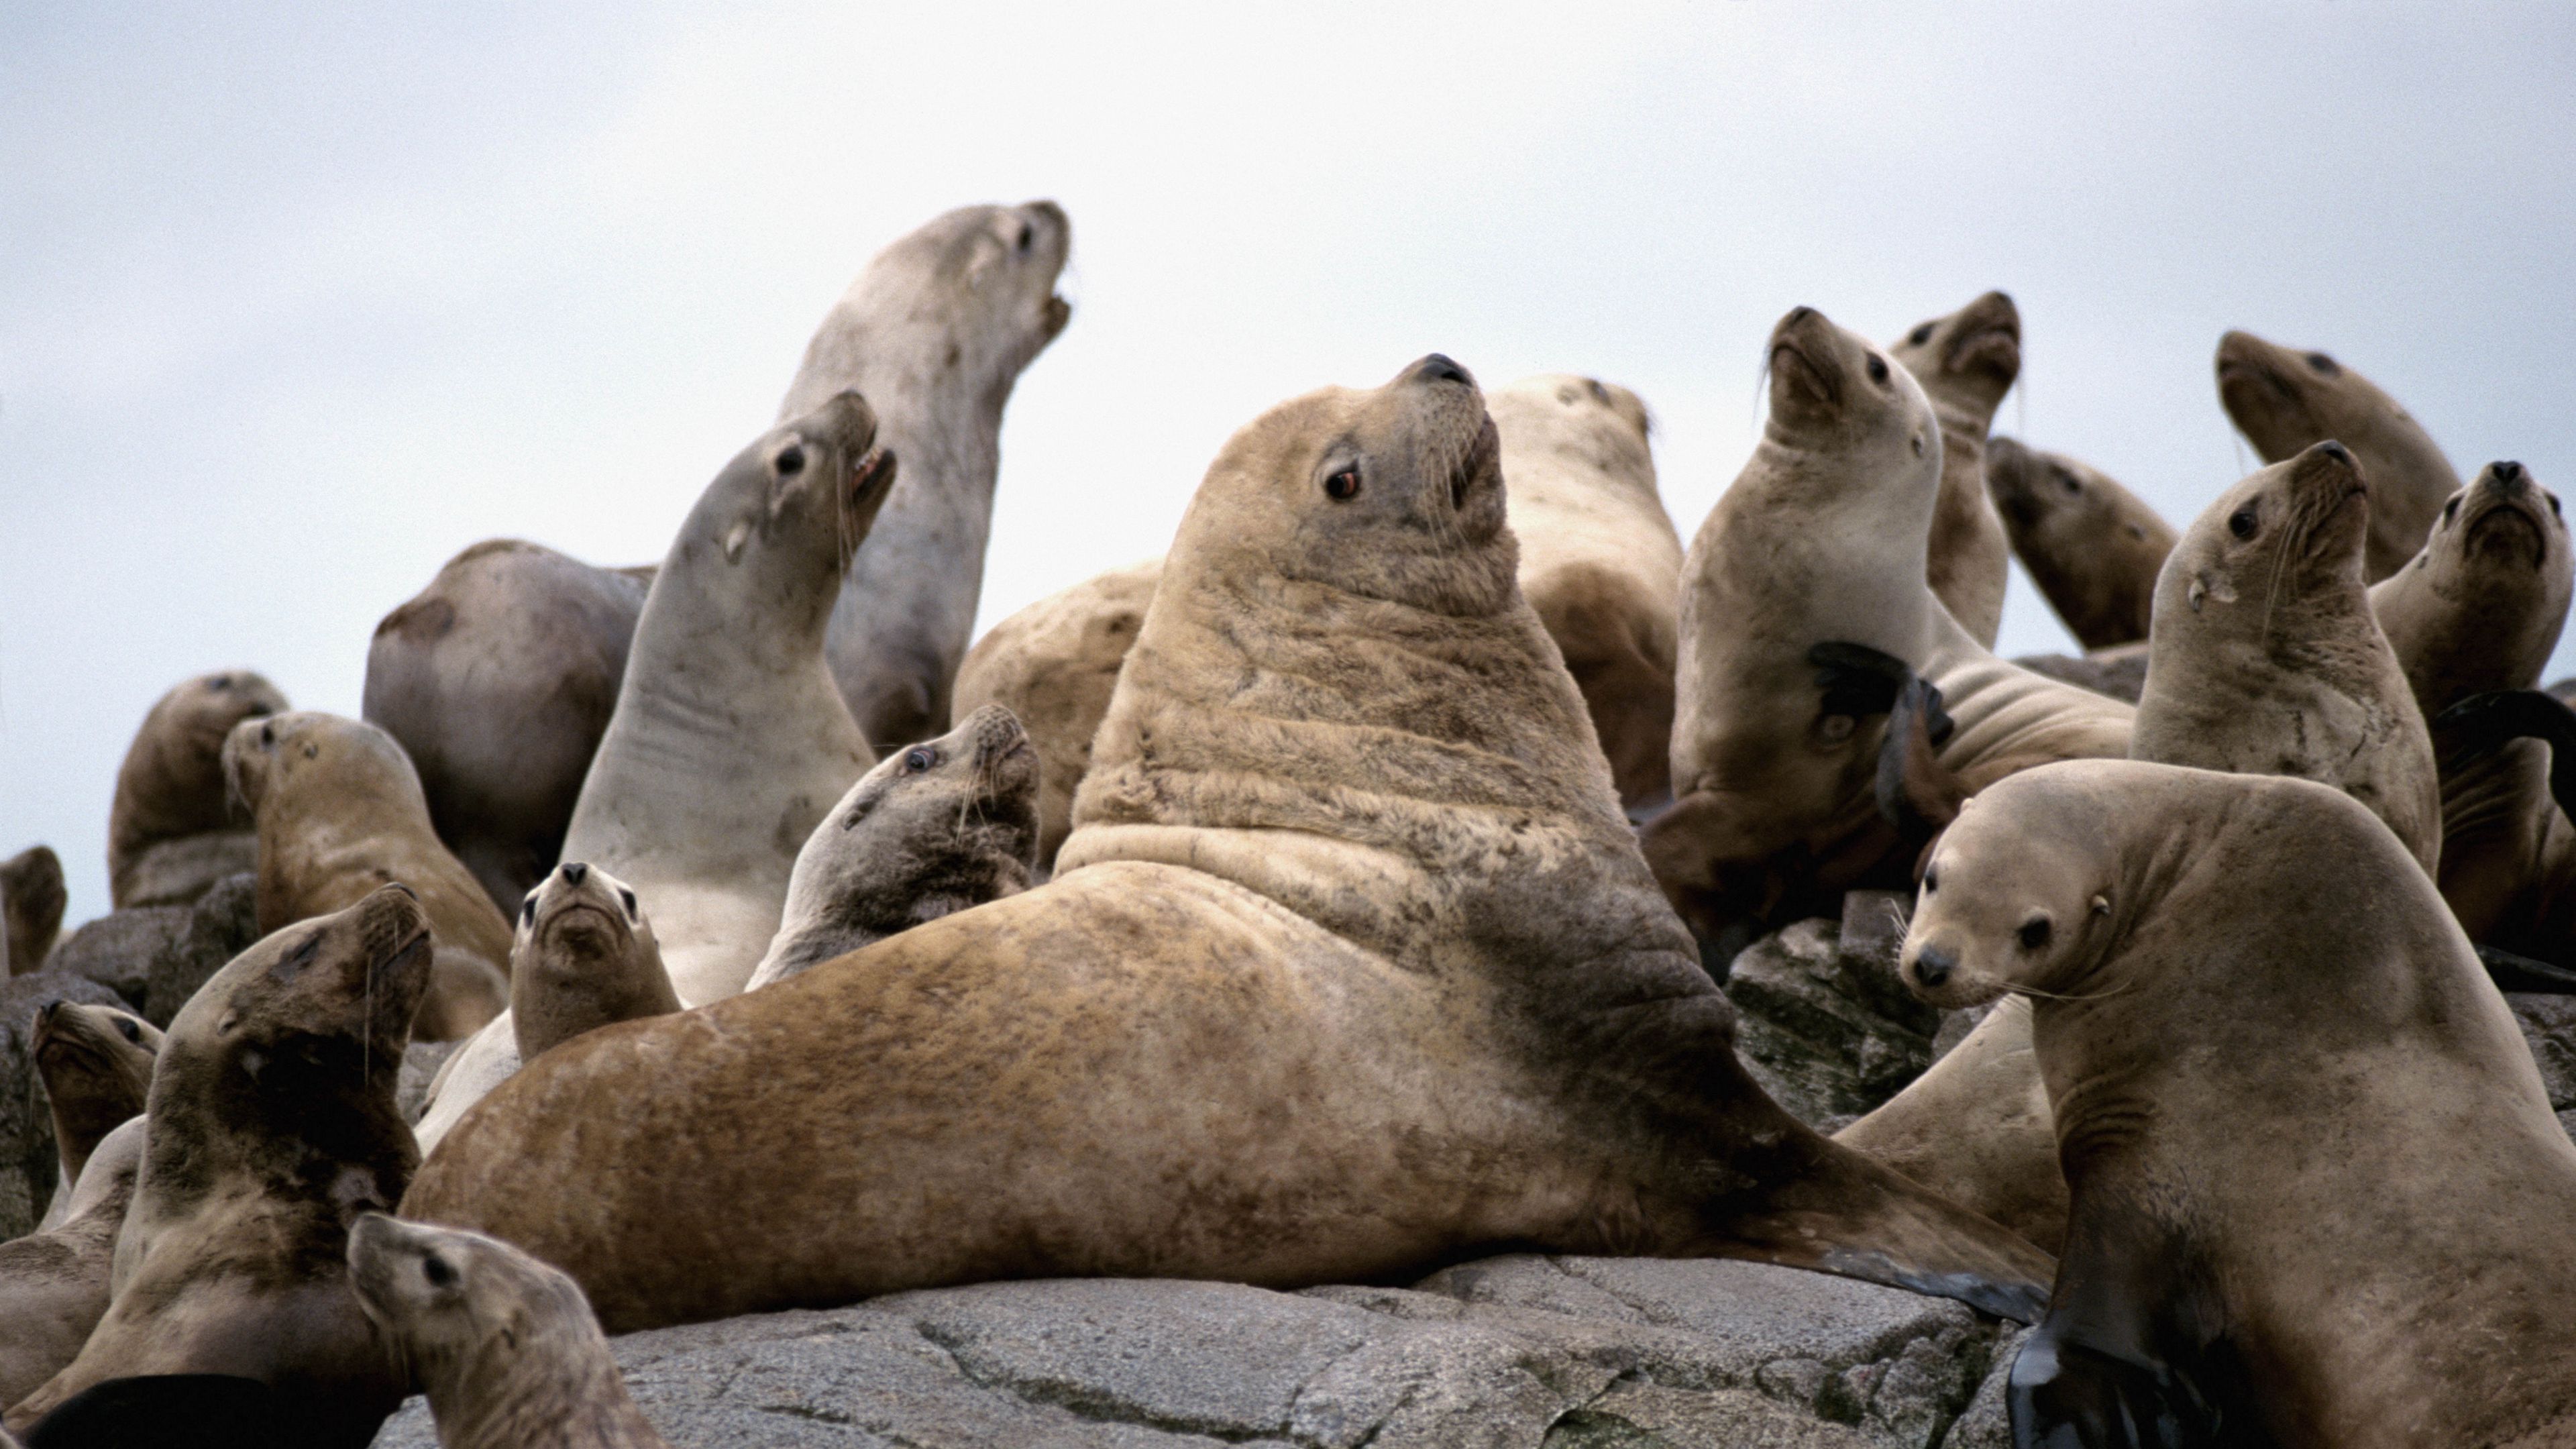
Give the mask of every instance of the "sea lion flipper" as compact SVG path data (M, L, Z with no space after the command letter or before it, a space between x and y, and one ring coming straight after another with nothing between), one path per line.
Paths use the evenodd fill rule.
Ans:
M1904 660L1866 645L1842 641L1825 641L1809 648L1806 661L1817 668L1816 682L1823 695L1822 714L1858 717L1889 713L1905 684L1916 676Z
M2486 945L2478 945L2475 953L2499 991L2519 994L2576 995L2576 970Z
M2470 755L2485 753L2517 738L2537 738L2551 745L2550 789L2561 811L2576 821L2576 711L2546 691L2525 689L2494 691L2468 696L2443 711L2432 723L2447 754Z
M1936 748L1956 726L1943 709L1939 690L1926 679L1910 676L1896 696L1880 752L1875 788L1879 811L1917 855L1955 819L1968 791L1956 774L1940 765Z
M2246 1439L2246 1426L2230 1424L2223 1433L2218 1419L2189 1382L2163 1363L2141 1363L2090 1348L2066 1333L2054 1315L2023 1345L2012 1366L2006 1393L2015 1449L2198 1449L2207 1446L2266 1443L2268 1438Z

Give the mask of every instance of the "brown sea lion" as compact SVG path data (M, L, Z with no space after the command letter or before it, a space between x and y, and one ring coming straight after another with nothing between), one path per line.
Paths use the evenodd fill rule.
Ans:
M35 845L0 863L0 928L6 931L0 942L0 976L29 974L41 970L59 936L68 897L60 859L49 846Z
M983 705L946 735L908 747L880 762L828 813L800 851L790 883L781 927L745 989L758 989L912 927L1028 888L1036 858L1040 762L1018 720L1000 705Z
M1927 582L1952 616L1979 645L1991 650L1999 632L2011 553L2005 527L1988 492L1983 451L1994 412L2017 378L2021 360L2020 318L2011 297L1992 290L1950 315L1921 322L1887 350L1917 380L1932 404L1942 433L1942 471L1927 544Z
M21 1431L96 1383L139 1375L222 1374L256 1379L293 1402L310 1444L365 1446L406 1391L397 1363L348 1290L344 1257L347 1225L364 1212L389 1210L417 1165L416 1149L393 1104L400 1059L430 974L429 918L410 889L389 884L345 910L276 931L217 972L171 1023L147 1107L144 1161L116 1249L110 1306L74 1362L7 1413L9 1428Z
M1900 973L1927 1000L1946 1008L2023 994L2074 1207L2049 1316L2013 1365L2010 1396L2017 1443L2098 1445L2535 1446L2576 1442L2576 1254L2576 1150L2556 1120L2522 1033L2429 879L2385 825L2347 793L2301 779L2224 774L2138 762L2081 762L2025 772L1974 799L1937 847L1900 959Z
M2223 335L2215 359L2220 398L2230 418L2267 464L2284 462L2322 441L2337 440L2353 453L2371 487L2371 531L2365 559L2366 582L2375 582L2397 571L2419 551L2441 507L2461 486L2455 471L2427 433L2403 407L2367 379L2323 352L2298 352L2238 330Z
M142 1153L144 1123L133 1117L108 1134L87 1157L82 1177L61 1183L62 1217L33 1234L0 1244L0 1352L0 1405L16 1404L72 1363L108 1308L113 1250L131 1198Z
M507 1006L510 929L470 872L441 844L432 827L417 776L397 743L372 725L320 712L304 711L250 720L237 725L223 752L223 767L232 792L253 815L259 839L257 919L263 933L350 907L387 883L402 883L415 893L437 928L437 959L412 1039L452 1041L476 1031Z
M361 1307L398 1351L430 1405L443 1449L531 1449L542 1444L597 1449L667 1449L667 1444L635 1406L587 1302L571 1278L506 1243L486 1236L369 1214L351 1228L347 1255L351 1282Z
M1985 483L2017 555L2068 632L2089 652L2147 639L2156 580L2179 535L2142 499L2105 474L2065 455L2034 450L2000 435L1986 442Z
M244 668L198 676L173 687L149 710L119 769L110 815L108 862L112 904L118 909L190 903L222 878L256 869L256 835L242 829L229 813L220 755L229 733L243 720L284 712L289 707L285 696L265 678Z
M1052 883L919 926L774 986L670 1017L608 1027L552 1050L483 1100L440 1145L405 1200L406 1215L488 1231L565 1268L614 1330L966 1281L1063 1274L1205 1277L1279 1285L1386 1278L1507 1242L1545 1251L1741 1256L1914 1286L2013 1312L2044 1254L1813 1134L1759 1092L1732 1054L1732 1015L1640 859L1579 694L1517 584L1495 432L1466 370L1435 354L1375 390L1328 389L1279 405L1230 439L1194 499L1104 725ZM765 1228L744 1233L740 1205L757 1200Z
M108 1006L56 1001L37 1010L30 1051L45 1088L61 1165L52 1204L39 1226L39 1231L59 1225L70 1209L75 1186L96 1146L120 1125L142 1114L163 1032L131 1013Z

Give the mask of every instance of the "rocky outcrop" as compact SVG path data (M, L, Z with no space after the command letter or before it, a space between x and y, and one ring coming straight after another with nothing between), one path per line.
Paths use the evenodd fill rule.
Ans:
M1836 1131L1894 1095L1930 1064L1941 1015L1913 998L1897 978L1894 966L1905 928L1908 900L1891 891L1849 892L1841 922L1818 919L1798 922L1749 946L1735 958L1724 989L1739 1011L1737 1054L1758 1083L1792 1113L1822 1131Z
M228 961L257 940L255 876L240 873L218 883L190 905L136 907L115 911L86 923L56 946L46 966L49 972L84 977L113 990L127 1008L164 1028L190 995Z
M35 1066L32 1040L34 1017L43 1006L61 1000L100 1005L123 1005L116 994L88 979L51 970L0 982L0 1241L32 1232L51 1200L60 1168L50 1106Z

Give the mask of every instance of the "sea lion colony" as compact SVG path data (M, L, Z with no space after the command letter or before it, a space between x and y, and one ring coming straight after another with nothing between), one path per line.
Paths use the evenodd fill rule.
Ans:
M0 1247L0 1372L8 1432L56 1443L162 1419L251 1425L270 1442L363 1445L406 1393L428 1393L445 1444L661 1443L620 1385L600 1333L993 1278L1075 1274L1198 1276L1287 1286L1400 1277L1485 1250L1739 1256L1918 1288L2041 1325L2011 1376L2020 1443L2570 1443L2576 1160L2496 987L2576 984L2576 773L2551 757L2576 717L2535 687L2569 606L2571 555L2557 497L2514 462L2461 487L2424 428L2345 363L2230 332L2217 353L2220 401L2267 462L2180 534L2099 471L1986 433L2020 366L2021 315L1997 292L1880 345L1798 306L1766 343L1771 411L1756 453L1686 549L1657 497L1645 404L1610 383L1550 374L1494 392L1436 353L1376 388L1329 388L1279 404L1224 445L1163 560L1119 569L1004 621L966 653L1010 386L1065 325L1066 215L1041 202L953 211L885 250L830 312L773 427L720 470L656 567L600 568L509 539L468 548L375 633L362 722L305 712L243 668L183 682L151 710L115 783L110 864L118 905L182 903L252 870L263 937L156 1030L109 1007L49 1007L29 1055L50 1090L63 1176L42 1231ZM2006 1003L1914 1087L1832 1139L1779 1109L1738 1065L1723 979L1737 947L1860 886L1920 884L1899 976L1932 1004ZM2134 705L1994 657L2009 540L2081 640L2149 661ZM1 873L13 971L38 970L61 921L50 852ZM407 1046L460 1040L415 1122L394 1105Z

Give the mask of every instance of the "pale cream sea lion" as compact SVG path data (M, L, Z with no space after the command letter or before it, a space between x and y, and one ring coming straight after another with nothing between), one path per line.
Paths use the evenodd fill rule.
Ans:
M131 1013L107 1006L57 1001L38 1009L31 1038L31 1053L45 1089L60 1159L54 1200L38 1226L41 1231L60 1225L70 1210L77 1184L93 1151L114 1129L142 1114L163 1032ZM1 1408L15 1396L0 1396Z
M149 711L120 766L110 814L108 862L112 904L118 909L190 903L224 877L256 869L256 839L230 816L220 754L231 731L243 720L281 713L290 708L282 691L254 671L235 669L199 676L171 688Z
M2156 578L2179 535L2150 505L2106 474L2066 455L2030 449L2012 438L1997 436L1986 442L1985 483L2017 555L2054 611L2082 647L2090 652L2142 641L2148 637Z
M1994 412L2017 378L2021 360L2020 318L2010 296L1992 290L1950 315L1921 322L1887 350L1916 379L1934 407L1942 436L1942 473L1927 544L1927 581L1933 593L1971 638L1988 650L1994 646L2001 621L2011 552L2005 527L1987 490L1984 448Z
M2045 1255L1807 1130L1753 1087L1731 1052L1733 1016L1639 858L1579 694L1517 586L1495 432L1465 369L1433 355L1373 391L1330 389L1284 403L1235 434L1208 471L1121 680L1052 883L919 926L774 986L673 1016L603 1028L535 1060L460 1121L416 1180L404 1213L490 1232L567 1270L615 1330L958 1282L1058 1274L1206 1277L1278 1285L1385 1278L1506 1242L1542 1251L1737 1255L1915 1286L2014 1312ZM742 1231L743 1202L761 1203L762 1231Z
M130 1201L142 1153L143 1121L134 1117L108 1134L87 1157L81 1178L61 1184L62 1217L31 1235L0 1244L0 1350L0 1406L17 1404L73 1362L108 1308L114 1245Z

